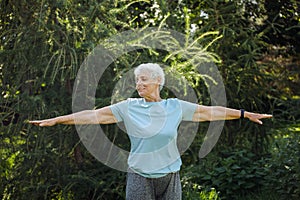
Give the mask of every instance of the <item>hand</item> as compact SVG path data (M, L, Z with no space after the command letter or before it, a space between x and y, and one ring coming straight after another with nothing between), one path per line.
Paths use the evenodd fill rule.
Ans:
M53 126L57 124L56 118L51 118L49 119L41 120L37 120L29 121L29 123L34 125L43 127L44 126Z
M263 121L262 123L261 119L268 118L272 118L273 116L269 114L262 114L247 112L245 112L245 117L249 119L251 121L259 124L263 124Z

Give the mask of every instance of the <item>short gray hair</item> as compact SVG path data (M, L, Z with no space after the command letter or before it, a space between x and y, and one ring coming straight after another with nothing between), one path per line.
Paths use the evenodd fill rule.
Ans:
M150 73L151 78L160 78L161 80L160 88L161 90L165 82L165 75L163 70L158 64L154 63L144 63L146 64L141 64L137 67L135 68L134 73L135 76L139 75L142 71L148 71L146 72Z

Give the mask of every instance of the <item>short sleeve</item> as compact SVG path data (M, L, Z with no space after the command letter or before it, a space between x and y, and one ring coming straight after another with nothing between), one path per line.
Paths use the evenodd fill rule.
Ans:
M181 100L179 100L181 106L182 112L182 120L185 121L192 121L194 114L198 105L198 104L193 103Z
M119 122L124 121L124 117L125 111L128 105L126 100L124 101L122 101L118 103L111 105L109 107L111 110L113 114L117 120Z

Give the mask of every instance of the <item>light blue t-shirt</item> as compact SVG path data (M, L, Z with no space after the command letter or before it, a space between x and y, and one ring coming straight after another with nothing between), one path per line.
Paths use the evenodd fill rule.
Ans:
M182 163L180 157L177 147L177 130L181 121L192 121L197 105L193 103L188 102L175 98L163 100L159 102L147 102L142 98L130 98L126 100L109 106L113 114L118 121L119 122L123 121L130 139L131 145L130 154L128 160L128 164L131 170L145 177L154 178L162 177L169 173L179 171Z

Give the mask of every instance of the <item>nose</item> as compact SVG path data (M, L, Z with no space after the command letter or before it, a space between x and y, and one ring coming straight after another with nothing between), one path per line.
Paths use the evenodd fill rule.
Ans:
M136 81L136 85L138 85L142 84L142 80L138 79Z

